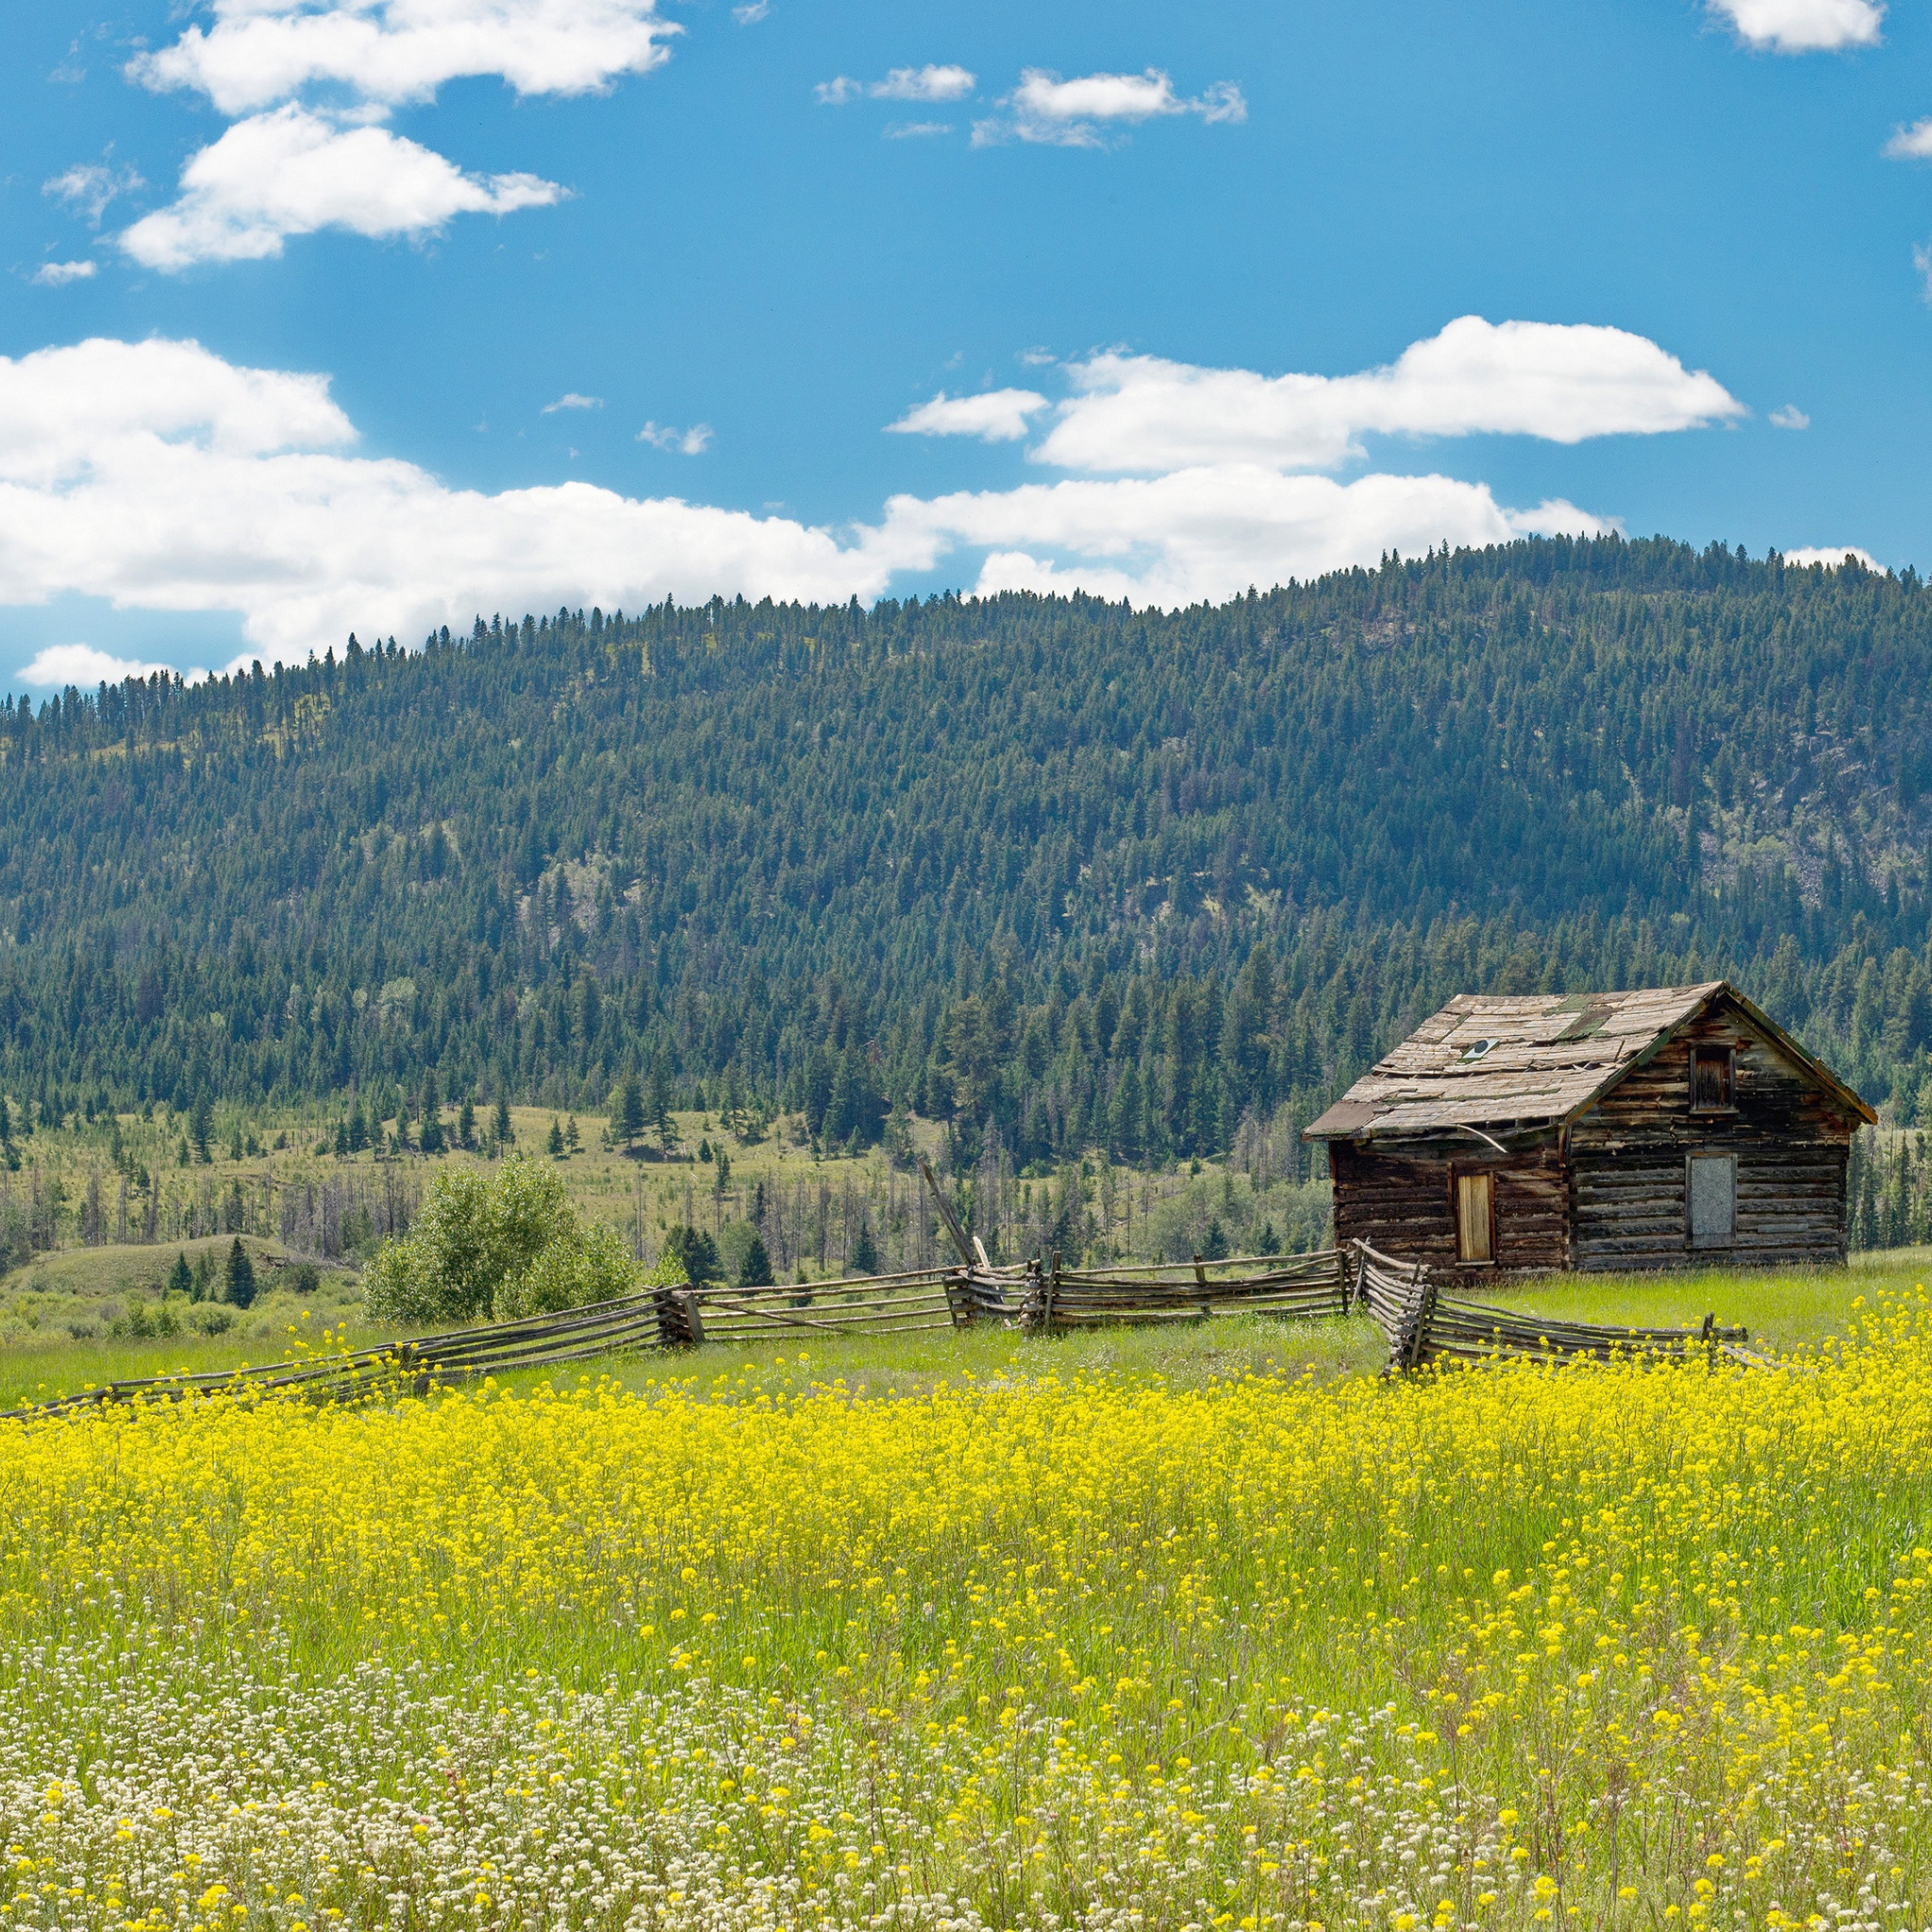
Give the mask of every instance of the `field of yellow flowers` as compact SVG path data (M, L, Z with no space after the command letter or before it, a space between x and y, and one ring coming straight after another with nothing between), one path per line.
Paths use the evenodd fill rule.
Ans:
M1932 1306L1920 1294L1865 1310L1850 1337L1768 1374L1641 1365L1463 1370L1397 1385L1245 1374L1200 1387L1055 1374L1051 1343L1021 1374L958 1378L901 1400L792 1360L709 1378L473 1392L345 1410L229 1397L8 1427L0 1437L0 1838L11 1871L0 1926L304 1932L350 1927L1237 1928L1932 1925Z

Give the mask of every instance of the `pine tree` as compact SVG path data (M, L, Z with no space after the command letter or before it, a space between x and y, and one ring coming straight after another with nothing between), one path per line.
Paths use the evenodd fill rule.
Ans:
M560 1121L555 1114L550 1126L547 1143L547 1151L553 1158L561 1158L565 1151L565 1141Z
M862 1276L874 1275L880 1272L880 1257L868 1217L862 1216L858 1236L853 1244L847 1273Z
M191 1116L188 1137L200 1164L209 1164L211 1160L210 1142L213 1132L213 1110L210 1099L205 1088L196 1097Z
M516 1136L507 1097L499 1094L495 1106L493 1124L493 1137L500 1145L510 1145L514 1143Z
M676 1143L677 1136L671 1111L671 1091L668 1071L660 1058L653 1067L650 1102L651 1124L662 1149L667 1158Z
M565 1134L566 1141L573 1156L581 1149L581 1140L578 1123L574 1113L568 1120Z
M474 1147L475 1143L475 1111L472 1099L466 1095L460 1106L457 1129L458 1144L466 1150Z
M240 1309L247 1309L256 1298L257 1281L253 1265L239 1237L233 1241L226 1259L223 1298L228 1305Z
M11 1120L5 1095L0 1093L0 1146L10 1143L12 1132Z
M167 1277L166 1291L170 1293L178 1293L192 1300L194 1298L194 1276L185 1252L177 1253L177 1257Z
M733 1285L741 1289L774 1286L774 1275L769 1255L760 1236L755 1230L744 1249Z
M372 1124L365 1115L360 1099L352 1107L347 1123L347 1150L352 1156L370 1145L373 1138Z
M643 1098L640 1083L635 1074L627 1075L621 1090L614 1126L624 1146L628 1150L643 1130L645 1124Z

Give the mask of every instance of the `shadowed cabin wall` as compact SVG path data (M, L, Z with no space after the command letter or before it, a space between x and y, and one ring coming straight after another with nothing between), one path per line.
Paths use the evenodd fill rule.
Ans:
M1688 1258L1743 1265L1837 1264L1846 1256L1846 1174L1851 1125L1815 1084L1772 1045L1739 1010L1722 1003L1668 1041L1649 1063L1629 1074L1572 1128L1568 1147L1574 1202L1572 1267L1598 1271L1682 1267ZM1731 1154L1737 1158L1735 1241L1727 1247L1690 1249L1687 1232L1687 1157L1694 1153ZM1735 1113L1718 1119L1690 1113L1691 1050L1699 1044L1735 1047Z
M1522 1156L1500 1158L1472 1139L1453 1149L1415 1146L1399 1155L1345 1141L1329 1142L1336 1238L1341 1244L1358 1239L1403 1261L1424 1260L1441 1283L1474 1283L1516 1271L1562 1269L1568 1265L1568 1172L1553 1144ZM1452 1176L1479 1171L1493 1175L1495 1252L1492 1265L1458 1263Z

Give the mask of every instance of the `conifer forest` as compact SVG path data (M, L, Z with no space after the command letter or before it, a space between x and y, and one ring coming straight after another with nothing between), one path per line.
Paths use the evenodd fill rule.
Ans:
M1903 1125L1932 1117L1927 844L1932 829L1932 606L1918 579L1611 537L1431 556L1173 613L1020 594L826 608L767 604L491 615L410 648L352 637L324 658L185 684L166 675L0 708L0 1079L12 1131L105 1110L325 1101L346 1120L439 1102L608 1110L617 1105L802 1112L827 1146L875 1144L898 1110L945 1124L958 1161L977 1161L991 1135L1017 1164L1095 1151L1141 1163L1225 1153L1247 1124L1299 1125L1444 998L1459 991L1577 990L1731 977Z

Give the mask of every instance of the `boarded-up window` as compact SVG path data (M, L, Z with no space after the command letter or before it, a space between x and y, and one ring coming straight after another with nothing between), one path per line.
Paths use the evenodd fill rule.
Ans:
M1735 1225L1736 1158L1728 1155L1700 1155L1688 1158L1688 1215L1690 1244L1694 1248L1729 1246L1733 1241Z
M1693 1110L1703 1112L1728 1111L1734 1107L1733 1081L1733 1053L1728 1047L1699 1047L1693 1048L1691 1069L1691 1105Z
M1458 1261L1487 1263L1493 1259L1492 1219L1493 1195L1491 1175L1486 1173L1466 1173L1456 1175L1456 1204Z

